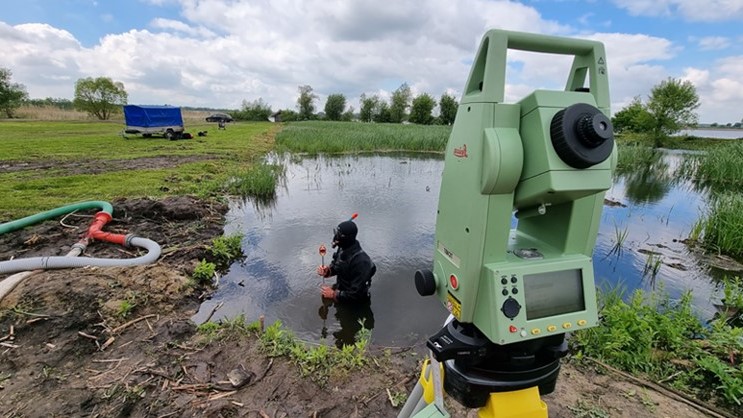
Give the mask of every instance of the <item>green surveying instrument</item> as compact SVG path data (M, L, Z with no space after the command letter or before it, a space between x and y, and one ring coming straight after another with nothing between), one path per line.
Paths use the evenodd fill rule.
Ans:
M617 155L610 118L607 67L603 44L594 41L494 30L485 33L470 72L446 151L437 215L433 270L418 270L415 275L415 285L421 296L436 295L452 314L446 325L426 342L432 358L424 365L420 380L398 417L445 417L441 391L441 372L446 393L468 408L480 408L479 417L548 417L547 406L539 397L554 391L562 357L567 354L566 332L596 326L598 321L592 259L606 189L610 188ZM516 103L504 104L506 58L508 49L574 56L565 91L536 90ZM516 227L511 226L515 210Z

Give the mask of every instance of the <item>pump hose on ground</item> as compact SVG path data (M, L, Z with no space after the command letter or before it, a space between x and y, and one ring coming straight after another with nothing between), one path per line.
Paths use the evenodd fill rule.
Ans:
M0 282L0 300L18 284L36 271L90 266L103 267L144 265L153 263L158 259L161 253L161 248L159 244L149 239L135 236L131 234L127 235L107 233L102 231L103 227L112 219L113 208L110 203L102 201L89 201L69 205L33 215L17 220L0 224L0 234L10 232L46 220L80 210L95 208L100 208L84 239L74 245L72 250L66 256L34 257L0 262L0 274L8 274L17 273ZM146 254L139 257L127 259L81 258L75 257L85 251L88 239L92 239L116 243L121 245L139 247L147 250Z

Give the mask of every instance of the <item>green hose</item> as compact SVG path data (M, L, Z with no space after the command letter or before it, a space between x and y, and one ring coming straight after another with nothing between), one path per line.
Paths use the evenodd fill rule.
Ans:
M103 201L88 201L68 205L12 221L6 223L0 224L0 235L6 233L26 227L43 221L49 219L61 216L79 210L84 210L94 208L99 208L110 215L113 215L113 208L110 203Z

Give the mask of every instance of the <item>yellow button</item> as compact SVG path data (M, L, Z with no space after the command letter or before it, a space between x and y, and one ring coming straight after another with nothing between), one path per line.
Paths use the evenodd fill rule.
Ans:
M585 326L587 323L587 321L585 320L578 320L577 323L577 325L581 326Z
M557 327L553 325L549 325L547 328L548 331L550 332L554 332L557 328Z
M531 331L532 336L533 335L539 335L541 332L541 330L537 328L533 329Z
M572 327L572 324L568 322L564 323L563 322L562 326L564 329L568 329Z

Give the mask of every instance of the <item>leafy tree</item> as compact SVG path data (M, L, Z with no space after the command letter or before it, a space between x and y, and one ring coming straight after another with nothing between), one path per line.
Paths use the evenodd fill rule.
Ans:
M374 119L375 110L378 106L379 102L379 97L375 95L368 97L363 93L360 98L360 112L359 117L362 122L372 122Z
M453 96L443 93L439 102L441 123L445 125L449 125L453 124L455 119L458 108L458 104L456 100Z
M243 100L242 105L242 109L234 115L236 119L251 121L267 121L273 112L270 106L264 102L262 98L258 99L250 102L246 100Z
M284 122L298 121L299 120L298 113L295 111L291 109L282 109L280 115L281 121Z
M120 110L121 106L127 104L128 96L123 84L106 77L95 78L90 77L77 80L75 87L75 91L73 103L76 109L87 112L101 120L108 120L112 114Z
M307 85L303 85L298 87L299 92L299 96L297 100L298 111L298 120L308 120L313 119L315 110L314 102L318 96L314 94L311 86Z
M325 111L326 119L334 121L342 120L341 119L346 106L346 97L342 94L330 94L327 99L324 110Z
M399 88L392 93L391 99L391 103L389 107L390 117L390 122L397 123L401 123L405 118L407 109L410 105L411 97L411 90L407 83L403 83Z
M436 105L435 99L427 93L425 93L413 98L409 121L418 124L429 125L433 123L434 119L431 112Z
M661 146L664 138L686 127L696 126L698 119L695 109L699 108L700 103L695 87L691 82L670 78L653 87L646 108L653 118L652 133L656 146Z
M381 123L391 123L392 119L390 107L386 101L379 100L374 110L373 118L374 122Z
M13 113L28 97L25 86L18 83L11 83L11 79L12 73L10 69L0 67L0 111L4 112L8 118L13 118Z
M636 96L632 102L613 116L612 121L613 128L615 132L635 132L637 133L646 132L652 131L653 117L642 103L640 97Z
M342 114L341 119L343 121L349 122L353 120L354 118L354 110L353 106L350 106L348 110Z

